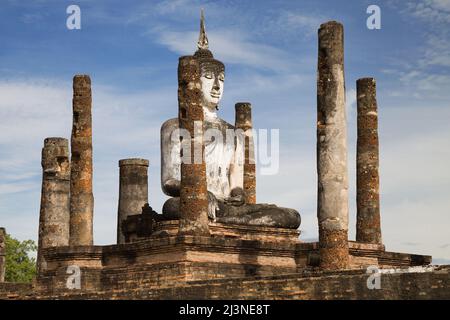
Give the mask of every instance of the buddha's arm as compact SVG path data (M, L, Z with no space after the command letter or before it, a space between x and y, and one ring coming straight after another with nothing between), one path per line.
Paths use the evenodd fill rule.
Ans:
M164 123L161 128L161 185L164 193L169 196L178 197L180 193L181 169L180 146L180 141L178 131L179 125L178 118L173 118Z
M241 137L237 137L236 142L236 146L233 158L230 167L230 183L231 197L235 196L235 194L240 194L240 192L235 192L239 189L243 190L243 182L244 166L243 168L244 160L244 149L243 140Z

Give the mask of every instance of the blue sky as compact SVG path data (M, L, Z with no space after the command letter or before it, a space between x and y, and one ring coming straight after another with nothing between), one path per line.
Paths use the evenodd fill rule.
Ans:
M447 166L450 160L450 0L404 1L210 1L179 0L171 1L83 1L39 0L31 1L0 0L0 225L20 239L37 238L41 178L40 151L45 137L56 136L71 137L71 79L75 73L91 74L93 85L95 244L106 244L115 242L118 186L118 159L140 157L150 159L149 180L149 203L159 212L165 198L160 188L159 129L163 121L176 115L177 105L176 69L179 55L194 53L198 33L200 8L204 7L210 47L216 58L227 64L224 98L221 103L220 116L233 123L234 102L252 101L255 128L280 129L280 172L273 176L258 175L257 200L295 208L302 213L302 238L309 241L317 239L315 145L317 30L320 23L330 20L342 21L345 29L345 70L347 97L350 193L350 239L355 235L355 159L356 127L355 80L361 77L371 76L377 78L380 136L381 207L383 239L388 250L432 254L438 263L450 263L450 171ZM66 29L66 8L72 4L80 5L82 30ZM366 28L367 8L371 3L381 7L381 30L370 30Z

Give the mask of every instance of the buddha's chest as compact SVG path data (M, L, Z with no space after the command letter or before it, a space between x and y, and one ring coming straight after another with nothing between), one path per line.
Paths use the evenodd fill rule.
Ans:
M221 127L216 125L217 126L209 126L209 130L206 130L204 138L205 144L205 156L207 179L208 190L212 192L217 198L223 199L229 196L230 192L230 170L235 152L234 140L226 135L226 128Z

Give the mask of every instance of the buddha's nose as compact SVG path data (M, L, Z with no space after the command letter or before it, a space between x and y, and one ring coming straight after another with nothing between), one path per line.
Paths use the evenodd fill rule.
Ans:
M218 91L220 90L220 86L218 78L216 77L214 81L213 88L214 90Z

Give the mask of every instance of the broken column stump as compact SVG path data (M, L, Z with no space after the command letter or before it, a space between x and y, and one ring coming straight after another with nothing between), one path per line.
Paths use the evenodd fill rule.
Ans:
M47 268L42 254L42 249L53 247L69 246L70 202L70 176L69 147L67 139L55 137L57 138L46 138L44 141L44 146L42 150L42 159L41 163L43 172L39 224L37 266L38 274Z
M126 242L125 236L122 229L122 225L129 215L134 215L141 214L143 206L148 203L148 171L149 161L145 159L124 159L119 161L120 173L119 199L118 216L117 239L117 243L121 244Z

